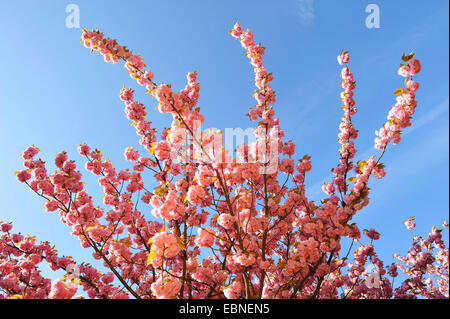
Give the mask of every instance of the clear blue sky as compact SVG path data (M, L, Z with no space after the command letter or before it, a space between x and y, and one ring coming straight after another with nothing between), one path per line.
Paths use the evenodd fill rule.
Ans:
M28 145L37 144L52 170L54 154L64 149L81 167L85 163L76 151L77 144L84 142L103 150L118 168L128 167L122 156L126 146L139 146L135 132L124 115L123 106L117 95L124 84L141 91L120 65L105 64L99 54L92 54L80 44L80 30L65 28L66 6L71 3L79 5L82 27L99 29L143 56L158 82L172 83L175 89L184 88L186 72L198 70L201 89L200 105L206 118L205 127L247 127L251 124L244 115L255 102L253 98L253 72L238 41L226 33L236 21L253 31L256 40L266 47L265 66L275 77L273 86L277 94L276 111L288 138L297 142L297 156L312 155L313 170L307 177L309 195L317 200L321 198L320 186L324 180L329 180L330 170L337 162L337 134L341 113L339 97L340 69L335 58L343 48L351 52L351 66L357 82L355 97L359 110L353 121L360 133L356 146L359 151L358 160L378 153L373 147L374 131L380 127L394 101L393 91L404 83L396 73L402 54L414 51L422 63L422 72L417 78L421 86L417 96L419 103L412 125L400 144L389 148L384 158L387 174L386 179L371 181L371 203L355 219L362 228L373 227L382 234L375 247L386 262L392 262L392 252L405 253L412 238L401 222L412 215L416 215L418 232L424 234L448 218L449 204L449 91L448 1L354 1L294 0L278 1L174 1L106 1L0 0L0 151L0 221L14 221L16 231L36 235L39 239L52 241L62 253L74 256L79 261L91 258L56 215L42 211L42 200L17 181L12 173L21 168L20 154ZM168 126L171 120L154 110L155 100L137 93L150 111L149 116L157 128ZM379 30L365 28L366 6L371 3L379 4L381 17ZM88 190L101 205L99 188L94 177L83 169Z

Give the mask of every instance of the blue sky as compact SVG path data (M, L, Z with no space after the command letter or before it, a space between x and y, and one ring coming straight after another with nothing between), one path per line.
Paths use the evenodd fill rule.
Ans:
M150 110L149 117L157 128L168 126L171 120L153 109L156 102L143 94L120 65L105 64L99 54L92 54L80 44L80 30L65 28L66 6L71 3L79 5L81 27L100 30L142 56L158 82L172 83L175 89L184 88L186 72L198 70L201 88L199 104L206 119L205 127L249 127L250 123L244 115L254 103L253 72L238 41L226 33L236 21L253 32L256 40L266 46L265 67L275 75L273 85L277 95L276 111L287 137L295 142L298 157L308 154L312 157L313 169L307 177L308 193L316 200L321 199L320 185L330 177L330 169L337 164L337 135L341 113L339 97L340 70L336 57L342 49L350 50L352 67L357 83L355 98L359 111L353 121L360 134L356 146L359 151L356 159L364 159L377 152L373 147L374 131L381 126L394 99L393 91L404 83L397 73L402 54L414 51L422 63L422 71L417 78L421 86L417 96L419 103L413 122L399 145L390 147L383 159L388 174L384 179L371 181L371 203L355 219L362 228L373 227L383 235L375 246L387 263L394 252L405 253L411 237L401 222L412 215L416 216L418 233L426 234L433 225L440 225L449 215L449 138L449 82L448 1L387 1L326 1L322 0L248 1L102 1L0 0L0 27L2 31L0 70L0 221L14 221L16 231L36 235L39 239L52 241L62 253L73 256L78 260L90 260L89 253L81 248L76 238L70 236L70 229L60 222L57 215L42 211L42 200L17 181L12 173L21 168L20 154L28 145L35 144L42 150L41 155L52 169L54 155L64 149L81 167L85 163L76 151L77 144L86 142L103 150L119 169L129 167L122 157L126 146L139 146L134 129L124 115L123 106L117 95L124 84L137 89L137 96ZM367 29L365 7L372 2L380 6L380 29ZM94 177L85 172L87 190L101 203L101 193Z

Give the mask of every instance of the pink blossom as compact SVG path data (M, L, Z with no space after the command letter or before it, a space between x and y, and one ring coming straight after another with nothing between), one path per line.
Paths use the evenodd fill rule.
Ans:
M52 284L51 291L49 295L50 300L51 299L71 299L75 294L77 290L77 286L75 285L70 285L66 284L60 280L55 280Z
M195 185L190 187L187 194L187 198L190 204L195 205L199 205L202 203L204 199L206 194L204 188L200 186L195 186Z
M348 53L347 52L343 52L345 53L342 53L337 57L339 64L343 65L344 64L348 64L350 57Z
M409 70L409 74L410 76L415 75L419 73L421 69L421 65L419 60L417 59L413 59L409 60L407 65Z
M198 235L195 241L196 245L200 246L201 247L211 247L214 243L214 235L212 230L208 229L203 229L199 228L198 231Z
M154 295L159 299L169 299L175 297L176 295L179 291L181 287L181 284L178 279L174 278L167 278L167 277L164 279L160 278L155 281L155 282L151 284L151 288Z
M16 174L16 179L17 177L18 181L22 183L27 181L27 180L31 179L32 176L31 175L27 170L23 170Z

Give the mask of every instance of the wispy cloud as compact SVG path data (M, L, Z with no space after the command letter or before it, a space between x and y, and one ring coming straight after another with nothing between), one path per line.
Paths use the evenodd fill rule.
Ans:
M414 121L412 125L412 126L406 129L405 130L402 135L404 136L419 128L428 124L439 117L442 113L448 112L449 108L449 100L448 98L445 100L437 106L433 108L414 123Z
M298 14L300 18L300 21L303 25L308 26L312 24L314 20L314 0L297 0L297 8Z
M299 118L304 118L308 116L313 112L317 110L317 107L321 106L323 102L339 85L339 76L333 73L330 77L323 79L316 77L310 80L301 86L295 93L296 98L300 105L300 111L298 115Z
M423 145L433 144L436 151L434 153L433 162L441 160L443 156L448 156L448 152L436 152L440 149L442 150L446 143L448 144L448 122L443 130L435 130L432 137L425 141L418 147L414 148L414 150L409 150L408 156L402 156L401 154L392 160L393 164L390 165L391 171L395 171L396 168L392 169L392 165L398 168L405 162L404 159L411 155L409 153L423 149ZM410 127L403 131L402 136L403 137L413 131L429 124L436 120L443 114L449 110L449 99L447 98L439 104L426 113ZM329 182L333 177L332 173L316 183L306 189L306 193L313 198L324 194L321 188L324 181ZM370 147L360 154L357 158L363 160L368 158L372 155L376 155L378 151L374 147ZM417 157L416 155L411 158ZM417 163L413 164L417 166Z

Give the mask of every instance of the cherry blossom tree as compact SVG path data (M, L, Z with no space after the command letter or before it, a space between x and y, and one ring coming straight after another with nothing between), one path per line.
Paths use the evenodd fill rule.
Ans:
M87 263L78 263L71 257L61 256L50 243L37 241L35 237L12 233L12 223L0 222L0 298L172 298L176 299L193 298L294 298L449 298L449 256L441 235L442 229L433 228L427 237L413 236L413 242L406 256L395 255L397 262L386 265L378 257L373 244L381 235L373 229L361 230L351 219L369 203L369 179L385 177L382 158L389 145L400 143L402 129L410 126L417 104L414 96L420 85L413 79L422 69L413 53L404 56L398 74L405 78L404 87L394 91L395 101L374 140L377 155L355 162L357 130L351 120L358 110L353 95L356 83L349 66L349 52L342 50L337 59L342 68L341 98L343 115L338 134L339 154L332 178L321 187L326 196L319 205L306 197L305 177L312 167L309 155L295 157L295 142L285 140L280 121L275 115L275 92L270 84L274 77L263 65L264 47L254 42L253 34L236 23L230 34L239 40L254 71L256 105L251 107L247 115L254 125L255 142L237 146L235 151L225 149L223 132L201 128L204 118L197 104L200 88L196 72L187 73L187 85L178 92L166 83L157 84L140 56L97 31L82 30L81 42L93 52L99 52L107 63L123 63L130 76L158 102L156 109L172 117L171 126L158 134L147 119L147 110L143 103L135 100L133 89L125 87L118 93L125 106L125 114L136 130L142 150L127 147L123 155L133 168L117 171L101 151L83 143L78 146L78 152L85 160L85 169L96 176L103 192L103 207L97 206L86 190L76 163L63 151L55 157L56 172L48 172L44 160L36 158L40 148L31 146L22 153L24 169L16 173L16 178L43 199L45 211L55 212L79 240L83 248L91 249L93 258L102 262L105 268L100 270ZM53 271L62 270L66 275L58 280L44 279L38 266L46 262ZM153 173L155 187L149 187L142 174L145 170ZM413 217L404 222L411 231L415 225ZM350 248L341 247L344 240L351 243Z

